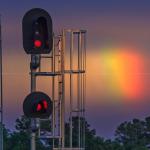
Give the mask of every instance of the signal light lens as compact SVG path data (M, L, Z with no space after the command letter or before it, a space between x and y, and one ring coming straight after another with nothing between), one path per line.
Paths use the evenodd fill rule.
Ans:
M37 111L41 111L42 108L41 104L38 104L36 109Z
M42 46L42 42L39 40L35 40L34 42L34 46L37 48L41 47Z
M46 100L43 101L44 109L47 109L48 108L48 104Z
M36 111L41 111L43 109L47 110L46 109L48 108L48 104L46 100L45 100L41 101L41 102L37 104L36 109Z

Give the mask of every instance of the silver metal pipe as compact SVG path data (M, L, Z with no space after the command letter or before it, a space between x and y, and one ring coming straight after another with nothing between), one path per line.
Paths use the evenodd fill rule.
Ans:
M36 150L36 146L35 139L36 134L33 132L31 134L31 150Z
M55 95L55 78L56 77L52 76L52 96L53 106L52 121L52 135L55 136L55 101L54 103ZM55 43L55 38L53 43L52 58L52 64L51 65L52 69L52 73L56 74L55 73L55 45L54 47ZM55 146L55 140L53 137L53 149Z
M3 56L2 49L2 37L1 33L2 35L1 30L1 15L0 17L0 78L1 86L0 84L1 88L0 86L1 90L1 91L0 95L1 93L0 97L1 101L0 99L0 106L1 104L0 109L1 116L0 125L0 149L3 150L3 74L2 76L3 68L3 64L2 61L3 61L2 57L3 59L2 54Z
M82 91L81 86L81 74L78 74L78 131L79 129L78 134L78 145L80 149L81 146L81 89ZM81 52L82 52L81 49L81 43L82 45L81 41L82 43L81 39L82 41L81 32L79 32L78 37L78 70L81 70L82 68L82 64L81 55L82 57Z
M73 134L72 131L73 133L72 127L73 129L72 124L72 114L73 108L73 104L72 100L73 102L72 96L73 98L73 80L72 82L73 79L72 72L70 74L70 116L69 117L70 121L69 119L70 127L70 148L72 148L72 138ZM70 35L71 33L70 38L70 70L72 71L73 69L73 43L74 37L73 39L73 34L71 31Z
M84 109L83 107L84 113L83 111L84 119L83 125L84 123L83 128L83 145L85 149L85 143L86 145L85 141L86 143L85 138L85 108L86 102L85 104L86 96L86 74L87 73L83 74L83 105ZM84 35L84 69L86 72L86 32Z
M83 148L83 74L80 74L81 79L80 83L81 81L80 85L81 87L80 94L81 98L80 96L81 101L80 102L80 147ZM83 41L82 37L83 39L82 33L81 32L79 36L80 40L81 44L80 42L81 46L80 44L80 53L81 65L81 69L83 69Z
M62 106L61 104L62 100L62 78L60 74L58 77L58 115L57 113L58 117L57 115L58 119L58 128L59 142L59 146L58 147L60 148L62 144L61 129L62 125L61 127L61 121L62 119L61 118L62 114L61 116ZM62 46L62 36L59 36L58 47L58 56L59 54L58 61L58 70L61 71L61 60Z
M64 29L62 34L63 38L62 36L63 39L62 41L62 45L61 60L61 64L62 78L62 92L63 90L62 95L62 115L61 113L62 117L61 115L62 119L61 117L62 121L61 135L62 137L62 148L66 147L65 146L65 78L64 74L65 66L65 49L66 47L65 42L66 44L65 37L66 35Z
M31 92L34 92L36 89L36 77L33 73L35 72L35 70L31 68ZM36 138L35 140L36 136L36 133L32 131L31 132L31 150L36 150ZM32 118L31 119L31 129L36 126L36 119ZM31 55L31 63L33 60L33 55Z

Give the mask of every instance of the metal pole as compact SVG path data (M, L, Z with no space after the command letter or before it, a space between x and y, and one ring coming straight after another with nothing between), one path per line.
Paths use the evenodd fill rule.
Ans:
M65 67L65 58L64 60L65 54L65 35L66 37L65 32L65 30L63 30L62 36L63 34L62 40L63 38L62 45L61 60L61 66L62 80L62 94L61 107L62 105L61 109L62 107L61 112L61 129L62 143L62 148L66 147L65 146L65 77L64 75L65 71L64 73Z
M2 68L2 44L1 29L1 15L0 18L0 74L1 78L0 76L1 84L1 88L0 86L1 90L1 98L0 96L1 100L1 103L0 101L1 105L1 109L0 107L1 111L0 109L1 113L1 117L0 128L0 133L1 131L0 136L0 150L3 150L3 78L2 71L3 73Z
M72 109L73 105L72 99L73 101L72 96L73 98L73 79L72 74L71 72L70 74L70 118L69 116L70 122L70 148L72 148L72 140L73 132L72 127L73 129L72 124L72 113L73 109L72 111L73 107ZM73 32L69 33L71 34L70 37L70 70L72 73L73 68Z
M35 138L35 133L33 131L31 134L31 150L35 150L36 149Z
M83 148L83 74L81 74L81 105L80 110L81 108L80 112L81 110L81 126L80 131L81 135L80 136L81 142L80 143L80 147ZM80 35L81 43L81 47L80 45L81 49L81 53L80 51L81 57L80 56L81 59L81 68L79 69L83 70L83 41L82 37L83 39L82 33L81 31Z
M82 33L80 34L82 34L81 39L81 44L82 42L81 47L81 54L82 52L81 56L82 55L81 57L82 61L81 59L82 63L82 67L81 69L85 71L85 74L84 72L81 76L81 88L82 86L81 93L82 91L81 96L81 101L82 107L81 105L82 120L82 129L81 134L82 132L82 137L81 141L82 139L82 145L81 143L82 148L85 148L85 130L84 132L85 128L85 112L84 114L85 110L85 101L84 103L85 99L85 80L86 67L85 69L86 62L85 58L86 56L85 57L86 47L86 40L85 42L86 36L86 32Z
M85 107L86 103L85 105L86 95L86 71L83 75L83 114L84 118L83 123L83 146L85 149L85 143L86 145L85 140ZM84 59L83 63L84 61L84 66L83 64L85 72L86 70L86 32L84 35L84 52L83 57Z
M36 119L31 118L31 150L36 150L36 138L35 140L36 136L36 133L32 131L33 127L34 129L36 125ZM31 67L31 92L34 92L36 89L36 77L33 73L36 71ZM31 63L33 60L33 55L31 55Z
M62 129L61 131L62 125L61 126L62 122L62 76L61 67L62 59L61 61L62 56L61 58L62 54L62 36L59 37L58 48L58 69L61 73L61 75L58 75L58 128L59 142L59 147L62 147L62 135L61 137L62 133L61 135Z
M81 75L79 72L78 77L78 82L77 80L78 84L77 82L78 88L78 95L77 93L78 99L77 97L78 101L77 103L78 107L77 105L78 113L78 145L80 149L80 145L81 139L80 140L81 132L80 134L81 130L81 112L80 114L81 108L81 76L79 75ZM79 32L78 35L78 70L81 70L81 32Z
M55 146L55 137L54 139L55 135L55 121L56 123L55 118L55 78L53 75L52 80L52 96L53 106L52 121L52 127L53 141L53 145L52 143L53 147L52 145L53 149ZM53 43L52 58L52 65L51 63L52 72L55 73L55 43L54 41ZM55 42L55 37L54 36L54 40Z

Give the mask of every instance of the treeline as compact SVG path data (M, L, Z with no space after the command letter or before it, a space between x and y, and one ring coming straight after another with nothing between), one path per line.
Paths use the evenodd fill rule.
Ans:
M96 130L91 128L87 121L82 118L82 120L80 120L85 122L85 141L86 150L149 150L150 144L150 117L148 117L143 120L135 119L131 121L126 121L120 124L117 128L114 135L114 139L113 140L109 139L105 139L101 137L96 135ZM30 120L23 116L21 118L16 120L16 126L15 124L16 131L11 132L4 127L4 150L30 150L30 134L28 130L29 128ZM36 140L37 146L37 150L50 150L52 142L50 140L48 141L43 141L38 139ZM66 140L66 146L70 145L69 144L69 125L67 122L65 126L66 128L66 134L65 132ZM77 131L78 123L78 118L74 116L73 121L73 130ZM74 132L73 137L73 144L75 147L77 143L76 139L76 133L78 132ZM48 129L49 123L43 125L45 129L50 130Z

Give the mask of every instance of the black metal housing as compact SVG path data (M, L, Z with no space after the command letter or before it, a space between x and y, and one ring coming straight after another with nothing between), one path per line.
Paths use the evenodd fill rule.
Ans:
M42 92L33 92L29 94L25 99L23 103L23 109L25 116L32 118L47 118L52 114L53 106L52 102L49 96ZM38 104L41 104L43 100L47 102L47 109L41 109L41 111L37 111L36 109Z
M22 21L22 25L23 39L23 45L24 49L27 54L46 54L50 53L53 47L53 35L52 20L50 15L44 10L40 8L35 8L33 9L32 9L25 14ZM34 41L36 40L41 40L42 42L42 46L38 48L37 49L34 45ZM38 34L36 33L39 32Z

